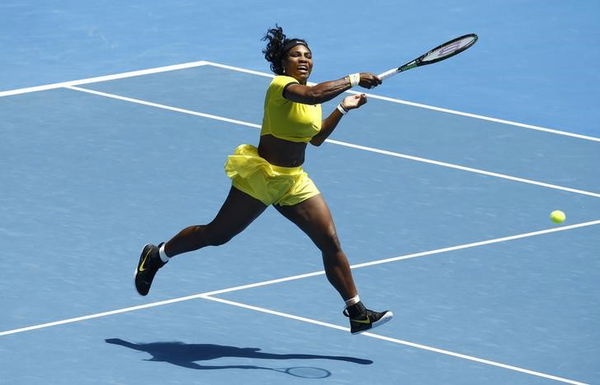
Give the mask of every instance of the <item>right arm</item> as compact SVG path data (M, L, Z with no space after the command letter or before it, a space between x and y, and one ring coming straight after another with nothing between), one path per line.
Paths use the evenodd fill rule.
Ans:
M283 96L287 99L296 102L306 104L320 104L329 101L352 87L348 76L341 79L320 83L313 86L309 86L295 83L288 86L284 89ZM372 88L382 83L381 80L375 75L371 73L360 73L360 80L359 85L364 88Z

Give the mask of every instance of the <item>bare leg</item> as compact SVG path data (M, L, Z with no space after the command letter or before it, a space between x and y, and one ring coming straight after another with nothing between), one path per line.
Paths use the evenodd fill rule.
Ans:
M165 251L168 256L172 257L179 254L199 249L206 246L211 246L224 244L243 230L267 208L262 202L239 190L232 186L230 191L220 210L212 222L206 225L196 225L187 227L181 231L165 244Z
M304 231L321 251L326 274L329 281L340 294L345 301L357 295L357 291L346 255L343 251L337 236L335 226L329 208L320 194L305 201L293 206L274 206L278 211Z

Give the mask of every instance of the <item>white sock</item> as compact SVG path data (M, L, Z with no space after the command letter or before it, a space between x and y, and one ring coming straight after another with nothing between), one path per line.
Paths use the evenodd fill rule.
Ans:
M354 305L359 302L360 302L360 298L359 295L357 295L347 300L345 300L346 307L348 307Z
M159 255L162 262L167 263L170 259L171 258L167 256L165 250L165 243L164 243L160 246L159 251Z

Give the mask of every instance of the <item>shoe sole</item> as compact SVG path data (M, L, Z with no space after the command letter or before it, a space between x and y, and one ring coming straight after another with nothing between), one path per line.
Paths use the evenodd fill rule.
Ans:
M389 311L385 313L385 314L382 318L375 322L371 324L371 328L363 330L362 330L352 333L350 333L354 335L363 333L368 332L375 328L383 325L388 322L392 319L394 315L393 312Z

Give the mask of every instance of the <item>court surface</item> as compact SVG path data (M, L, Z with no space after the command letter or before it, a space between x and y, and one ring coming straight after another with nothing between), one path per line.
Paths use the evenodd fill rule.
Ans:
M143 243L164 241L187 225L210 222L230 187L222 168L226 157L240 143L257 144L264 96L271 74L247 67L204 59L200 53L196 60L74 78L23 85L0 92L1 140L0 242L3 246L3 266L0 270L0 384L132 384L164 382L171 384L355 384L592 384L600 382L600 177L600 139L591 131L550 129L545 127L415 103L373 90L365 107L348 114L327 143L308 150L305 168L328 201L363 300L372 308L394 310L395 320L370 333L351 337L340 299L324 277L319 253L307 237L271 208L228 244L177 257L159 272L148 298L136 295L132 274ZM567 221L559 226L547 219L554 208L567 212ZM323 105L323 111L332 110L341 97Z

